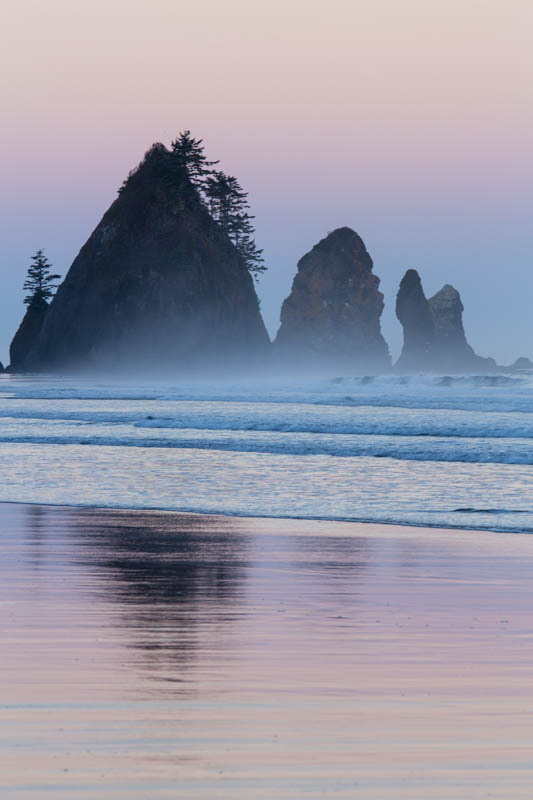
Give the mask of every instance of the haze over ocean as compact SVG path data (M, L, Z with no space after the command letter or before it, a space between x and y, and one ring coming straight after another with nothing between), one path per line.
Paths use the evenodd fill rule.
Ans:
M269 333L276 332L281 302L289 291L298 259L332 228L349 224L364 238L385 295L383 333L397 356L402 332L394 316L394 298L403 272L410 265L420 270L428 296L450 281L463 295L467 336L477 352L508 363L520 355L533 356L531 233L533 107L530 93L533 59L530 44L533 9L527 0L450 1L427 4L419 0L327 3L273 0L266 6L237 0L197 2L193 9L173 0L95 0L90 4L53 0L3 0L2 95L3 123L0 276L5 307L0 324L0 359L7 364L9 342L23 314L22 285L30 256L41 246L62 276L113 198L120 183L154 140L168 144L184 127L205 140L209 157L221 159L221 168L236 175L250 194L259 245L264 247L268 271L257 288Z

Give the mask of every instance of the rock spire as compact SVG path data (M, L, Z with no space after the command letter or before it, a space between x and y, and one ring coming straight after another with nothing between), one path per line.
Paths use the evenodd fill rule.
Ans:
M402 279L396 301L396 314L403 327L404 343L401 355L395 366L395 370L403 373L416 372L451 372L494 371L497 365L493 359L479 357L467 342L462 319L464 309L459 292L452 285L447 284L430 299L426 299L418 271L409 268Z
M349 227L341 227L330 233L300 259L290 294L284 302L281 311L281 324L274 345L276 364L301 372L354 373L379 373L390 369L389 351L380 330L380 318L383 308L383 296L379 289L379 278L372 273L373 263L361 238Z

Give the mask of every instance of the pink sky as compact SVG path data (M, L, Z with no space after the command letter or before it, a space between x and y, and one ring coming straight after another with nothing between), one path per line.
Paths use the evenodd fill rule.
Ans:
M473 2L468 0L331 2L208 0L192 4L166 0L93 0L89 3L69 0L3 0L3 45L1 53L2 177L0 268L4 306L0 321L0 359L7 360L7 346L23 311L21 286L30 255L41 246L62 275L112 199L124 176L154 140L169 143L179 130L188 128L206 140L209 154L248 188L269 271L259 286L265 320L274 334L282 300L289 290L298 258L335 226L350 225L365 239L386 294L383 330L396 354L402 336L394 315L394 295L404 269L418 267L429 295L449 281L461 291L466 307L465 324L474 347L507 361L521 354L533 356L531 235L533 108L531 97L533 6L524 0Z

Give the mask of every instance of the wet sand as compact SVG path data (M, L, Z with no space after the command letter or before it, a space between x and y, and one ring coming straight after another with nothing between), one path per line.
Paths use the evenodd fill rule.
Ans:
M417 800L531 797L533 780L533 540L532 536L347 523L233 518L153 512L134 512L0 504L0 797L5 798L79 798L243 800L328 797Z

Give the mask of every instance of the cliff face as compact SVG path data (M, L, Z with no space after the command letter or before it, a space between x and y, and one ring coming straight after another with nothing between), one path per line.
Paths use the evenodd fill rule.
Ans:
M248 369L262 360L268 351L269 341L260 313L252 279L236 249L210 216L185 175L179 172L169 151L162 145L154 145L139 168L128 179L119 195L79 253L53 299L37 340L24 360L24 369L36 371L94 369L131 371L212 372L223 374L229 369Z
M37 340L49 308L49 304L44 301L37 305L30 305L27 310L23 319L10 345L10 371L16 372L23 369L25 361L31 349Z
M350 228L344 227L333 231L300 260L290 295L283 303L281 313L281 325L275 341L274 350L277 364L297 371L346 372L381 372L390 369L390 357L380 329L380 318L383 308L383 296L379 290L379 279L372 272L372 261L361 238Z
M415 270L409 269L401 281L396 304L396 312L404 331L404 344L401 355L394 369L401 372L441 372L492 371L497 368L494 359L478 357L466 339L462 318L464 308L458 291L448 283L428 301L425 297L419 275Z

